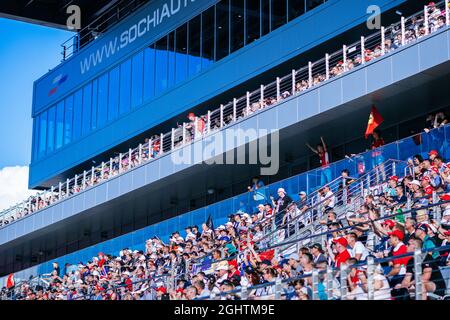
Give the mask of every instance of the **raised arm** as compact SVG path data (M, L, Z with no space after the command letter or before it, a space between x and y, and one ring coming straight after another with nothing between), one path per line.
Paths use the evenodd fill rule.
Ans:
M313 152L317 154L319 152L315 149L310 145L308 144L310 143L306 143L306 146Z
M324 141L323 137L321 136L320 138L325 152L327 152L327 147L325 142Z

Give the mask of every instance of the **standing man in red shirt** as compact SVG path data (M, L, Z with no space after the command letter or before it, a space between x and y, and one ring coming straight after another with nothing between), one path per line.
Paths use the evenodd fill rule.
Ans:
M335 243L337 254L335 255L329 249L329 253L333 260L335 264L335 267L340 268L341 264L347 262L347 260L351 258L351 256L348 250L347 249L348 243L344 236L339 238L333 240L334 245Z

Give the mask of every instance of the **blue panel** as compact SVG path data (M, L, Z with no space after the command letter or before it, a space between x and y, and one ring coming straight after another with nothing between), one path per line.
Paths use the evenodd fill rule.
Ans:
M56 107L54 106L48 110L48 118L47 139L47 153L52 153L54 149L55 140L56 118Z
M155 181L160 178L159 171L159 165L160 161L154 161L145 166L147 167L146 172L146 182L147 184L151 183Z
M131 102L131 60L126 60L120 67L120 103L119 108L120 114L128 112L130 110Z
M298 110L299 120L303 120L315 115L319 112L318 101L318 90L313 90L308 92L307 92L299 97L298 104Z
M72 141L73 123L73 96L69 96L65 101L65 111L64 132L64 143L65 145L71 142Z
M282 109L278 109L278 126L279 128L284 127L286 127L293 124L297 122L298 115L297 114L297 99L292 99L286 102L285 102L281 108Z
M187 46L187 24L184 24L176 30L176 55L175 59L176 69L176 82L179 83L187 78L188 70Z
M168 64L167 41L167 37L164 37L156 43L156 70L155 75L156 73L155 84L155 94L157 95L163 92L167 88L168 84Z
M124 194L131 191L133 187L132 180L133 176L130 174L126 174L122 176L117 180L120 180L120 195Z
M58 149L62 147L64 142L64 100L57 105L56 116L56 132L55 149Z
M323 112L328 110L333 107L342 103L342 78L338 79L329 83L329 84L321 86L318 90L320 95L319 100L320 101L319 112Z
M434 36L428 40L426 46L420 46L421 51L420 54L420 66L422 70L424 70L444 62L448 60L449 54L449 43L447 33L441 33Z
M269 130L274 129L278 129L277 123L273 120L276 119L277 113L277 112L276 108L271 108L261 112L258 116L258 129L264 129ZM297 111L296 110L295 115L297 115Z
M83 94L83 92L84 91L80 90L75 93L74 97L73 128L73 133L72 138L74 141L78 140L81 136L82 116Z
M40 158L45 154L46 150L47 129L47 112L43 112L39 117L40 126L39 124L40 131L39 134L39 158Z
M92 83L92 111L91 126L92 130L95 130L97 127L97 116L98 96L98 80L94 80Z
M143 52L141 51L134 56L132 60L132 80L131 103L132 109L142 104L143 92Z
M367 82L367 92L369 93L377 90L383 87L392 83L392 59L383 59L373 63L367 67L367 72L366 70L368 76L366 76Z
M143 166L136 169L132 172L133 178L133 187L135 188L139 188L145 185L145 170L146 170L145 166Z
M97 127L103 127L107 121L108 115L107 116L108 108L108 72L98 79L98 90L97 113Z
M155 52L154 45L152 45L144 50L144 101L148 100L154 96L155 82Z
M119 67L117 67L110 71L109 76L109 81L108 104L108 121L111 121L117 118L119 111L119 91L120 71Z
M416 44L412 46L407 48L397 53L392 56L393 80L395 82L402 80L415 74L420 71L419 56L419 48Z
M97 205L102 203L106 201L107 199L107 187L108 183L103 183L95 188L96 199L96 203Z
M175 78L176 74L175 67L175 59L176 53L175 48L176 50L175 43L175 32L171 32L168 37L168 42L169 40L168 47L168 87L171 87L175 85Z
M120 194L120 179L118 178L117 178L110 180L108 183L108 200L112 199L119 196Z
M88 134L91 130L92 110L92 84L90 83L84 87L83 92L83 101L82 122L82 135L84 136Z
M342 86L342 102L345 103L353 100L361 96L366 94L366 81L365 72L360 72L356 71L348 74L344 77L341 78Z

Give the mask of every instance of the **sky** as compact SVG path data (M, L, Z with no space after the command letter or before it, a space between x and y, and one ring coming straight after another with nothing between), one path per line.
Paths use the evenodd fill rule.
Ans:
M0 18L0 163L0 210L22 196L28 194L26 187L28 183L28 167L31 157L32 125L31 113L33 86L33 82L60 63L61 59L61 43L71 37L71 32ZM8 188L12 182L15 187Z

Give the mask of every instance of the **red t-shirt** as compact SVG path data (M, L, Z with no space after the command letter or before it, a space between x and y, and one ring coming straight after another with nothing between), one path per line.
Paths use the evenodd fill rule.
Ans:
M424 187L424 190L427 195L431 195L432 194L434 190L432 186L431 185L427 185L429 186Z
M340 267L341 264L346 262L347 260L351 258L351 256L347 249L346 250L342 252L337 254L335 257L335 265L336 267Z
M318 155L320 159L321 166L323 167L327 167L329 164L329 157L328 152L324 152L326 151L322 152L319 152Z
M407 246L402 243L395 251L395 247L392 251L393 257L403 255L407 253ZM395 266L397 264L406 266L408 262L411 257L404 257L402 258L395 259L394 258L393 263Z

